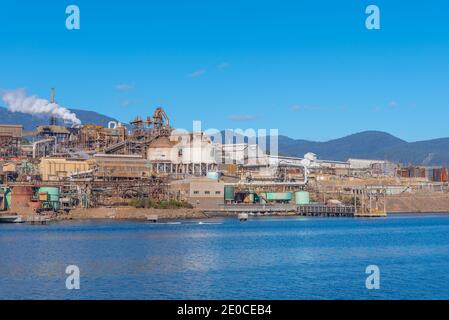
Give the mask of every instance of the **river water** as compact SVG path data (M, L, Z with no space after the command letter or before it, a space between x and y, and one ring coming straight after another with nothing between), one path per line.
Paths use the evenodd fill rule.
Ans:
M253 218L243 223L233 219L196 220L154 224L136 221L66 221L43 226L21 224L0 226L0 299L416 299L449 299L449 215L428 214L414 215L401 214L379 219L275 217ZM80 271L80 290L66 289L67 265L76 265ZM368 265L377 265L380 273L378 290L367 290L365 283L368 276L365 272Z

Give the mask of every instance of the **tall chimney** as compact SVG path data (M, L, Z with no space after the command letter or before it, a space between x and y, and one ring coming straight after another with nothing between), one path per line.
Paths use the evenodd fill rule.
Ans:
M54 116L50 116L49 123L51 125L57 125L57 118ZM54 87L52 87L51 90L51 98L50 102L53 104L55 104L55 96Z
M55 103L55 96L54 87L52 87L51 90L51 103Z

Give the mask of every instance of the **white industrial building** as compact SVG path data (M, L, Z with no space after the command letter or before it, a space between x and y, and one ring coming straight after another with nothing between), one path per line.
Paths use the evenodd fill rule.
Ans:
M377 160L361 159L357 159L352 158L348 159L348 161L349 164L351 169L370 169L374 163L375 164L385 163L388 161L381 160Z
M348 161L352 174L356 175L361 174L365 174L368 172L373 175L382 176L395 176L398 168L397 164L390 161L384 160L379 160L359 159L349 158Z
M160 136L150 143L147 150L147 156L153 172L160 173L201 176L206 176L208 172L214 172L220 169L222 170L227 167L219 165L235 165L240 166L261 176L272 176L279 173L278 167L302 168L307 167L307 171L318 173L330 173L340 175L356 175L360 174L383 175L394 175L396 165L388 161L382 160L355 159L351 158L346 161L320 160L314 153L308 153L303 158L272 155L266 154L258 144L242 143L214 143L205 132L189 132L173 130L169 136Z
M169 137L162 136L153 141L148 147L147 158L151 163L153 171L159 173L186 174L199 176L205 175L210 171L216 171L216 149L207 135L202 132L187 133L174 130Z
M261 162L266 163L266 153L261 149L259 145L255 144L241 143L236 143L234 144L214 144L216 151L216 159L217 163L222 164L235 164L239 165L252 164L260 164Z

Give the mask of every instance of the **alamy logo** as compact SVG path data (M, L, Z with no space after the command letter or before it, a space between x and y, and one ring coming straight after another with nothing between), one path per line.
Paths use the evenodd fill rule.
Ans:
M374 265L371 265L366 268L365 273L369 275L366 279L365 284L366 288L369 290L379 290L380 288L380 270L378 266Z
M79 290L80 288L80 270L78 266L74 265L70 265L66 267L65 273L69 275L66 279L66 287L69 291L74 289Z
M380 10L378 6L374 5L370 5L366 7L365 13L370 15L366 18L365 25L368 30L379 30L380 28Z
M79 30L80 28L80 10L78 6L74 5L70 5L66 7L66 11L64 12L69 15L66 19L66 28L69 30Z

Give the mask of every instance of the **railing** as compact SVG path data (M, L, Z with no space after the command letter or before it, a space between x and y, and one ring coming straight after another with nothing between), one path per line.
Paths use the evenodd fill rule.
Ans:
M298 214L302 215L313 216L353 216L355 213L355 206L337 206L315 205L299 205L297 209Z

